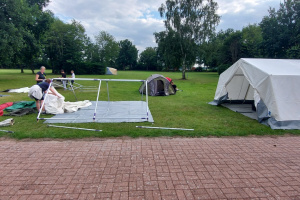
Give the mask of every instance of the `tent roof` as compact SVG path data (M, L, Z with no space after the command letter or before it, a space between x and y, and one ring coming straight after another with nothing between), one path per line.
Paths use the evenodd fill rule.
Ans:
M251 59L247 58L247 59L244 58L240 60L242 60L245 62L267 74L272 75L300 75L300 60L280 59Z

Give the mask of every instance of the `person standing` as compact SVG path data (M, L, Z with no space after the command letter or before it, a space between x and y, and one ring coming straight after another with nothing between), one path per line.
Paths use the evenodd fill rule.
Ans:
M45 93L46 93L48 89L52 92L52 94L60 98L60 97L52 87L49 88L51 81L50 79L46 79L45 82L42 82L38 84L31 87L29 91L28 96L36 101L36 106L38 111L40 111L41 107L43 104ZM43 114L45 114L45 107L42 108Z
M46 69L43 65L40 69L40 71L36 73L36 77L35 80L37 81L37 85L38 84L42 82L46 79L45 69L46 71Z
M65 91L67 88L67 81L62 80L63 86ZM62 68L61 73L61 78L66 78L66 74Z
M74 70L71 70L71 77L69 78L75 79L75 75ZM73 85L74 81L75 80L71 80L71 85Z

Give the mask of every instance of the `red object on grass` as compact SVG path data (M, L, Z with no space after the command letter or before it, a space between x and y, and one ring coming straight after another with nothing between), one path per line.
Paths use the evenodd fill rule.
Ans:
M13 102L6 102L8 103L1 104L0 107L0 116L3 116L3 111L4 109L13 105Z

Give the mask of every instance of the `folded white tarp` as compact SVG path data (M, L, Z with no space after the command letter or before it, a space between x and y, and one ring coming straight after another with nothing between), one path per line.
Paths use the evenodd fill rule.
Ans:
M65 102L65 97L56 91L60 98L49 93L45 99L45 107L46 113L51 114L59 114L75 112L79 109L82 108L92 105L90 101L86 100L85 101L73 102Z
M30 89L29 87L25 87L23 88L15 89L11 89L7 92L12 93L28 93Z
M0 127L4 127L13 125L14 123L14 119L12 118L8 119L5 120L0 122Z

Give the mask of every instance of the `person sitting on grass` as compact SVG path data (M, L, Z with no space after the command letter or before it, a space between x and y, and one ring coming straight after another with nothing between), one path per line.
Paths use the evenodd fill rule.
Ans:
M170 83L174 89L175 93L179 90L175 84L174 83L172 79L168 77L165 78L170 82Z
M43 104L45 93L46 93L48 89L53 93L52 94L60 98L60 97L53 88L54 87L49 88L49 87L51 82L51 80L50 79L46 79L45 82L40 83L31 87L29 91L28 96L36 101L36 105L38 112L40 111L41 107ZM45 107L43 107L42 110L42 114L45 114Z

